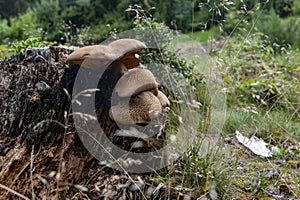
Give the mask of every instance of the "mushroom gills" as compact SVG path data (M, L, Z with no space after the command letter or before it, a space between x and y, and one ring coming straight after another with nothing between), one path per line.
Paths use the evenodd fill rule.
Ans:
M132 69L138 67L140 64L140 60L141 60L139 55L137 53L141 50L135 50L127 53L118 60L120 62L124 63L124 64L127 68L128 69Z
M117 122L124 124L143 124L148 123L154 119L158 117L161 112L162 109L161 104L157 97L151 92L150 91L146 91L139 94L133 97L128 101L130 102L122 102L118 105L112 106L109 111L109 114L110 118Z
M113 73L114 74L118 76L123 76L128 70L126 66L121 62L117 61L115 61L110 65L109 65L108 69L110 69Z
M134 96L144 91L154 90L158 87L158 83L156 81L154 76L151 71L150 71L146 69L135 68L130 70L121 77L116 85L115 90L118 96L123 97L129 97Z

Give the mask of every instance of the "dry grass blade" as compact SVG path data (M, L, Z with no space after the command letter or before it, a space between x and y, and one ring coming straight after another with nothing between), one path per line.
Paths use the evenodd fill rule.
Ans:
M35 198L34 187L33 178L34 166L33 168L34 156L35 158L34 153L34 145L32 145L32 148L30 160L30 175L31 187L32 199L34 200Z
M4 189L11 193L12 193L21 198L25 200L30 200L30 199L23 195L9 188L4 185L0 184L0 188Z

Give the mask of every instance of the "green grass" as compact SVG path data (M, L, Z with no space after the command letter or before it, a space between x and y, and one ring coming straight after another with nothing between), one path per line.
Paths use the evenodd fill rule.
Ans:
M201 43L207 43L212 40L214 39L215 40L221 37L221 31L216 27L217 28L212 28L208 30L203 31L187 32L189 33L185 33L194 40Z
M195 40L199 42L204 43L208 42L212 37L212 30L208 30L204 31L192 32L187 33L188 36Z
M266 192L272 184L277 189L280 185L284 185L290 188L290 195L294 197L299 197L300 191L297 186L299 183L300 179L295 177L300 177L299 171L291 166L285 164L285 161L292 160L299 160L300 156L299 151L295 150L290 151L286 150L299 143L299 132L300 128L299 111L299 60L300 50L286 47L276 49L268 45L268 40L261 35L257 35L253 34L253 38L249 37L246 41L238 37L232 38L233 44L229 44L224 50L222 54L217 54L212 58L218 60L224 60L219 68L221 73L225 77L229 77L231 81L225 83L224 86L227 90L226 96L227 102L226 120L222 132L224 136L233 142L229 145L225 145L223 150L214 155L213 162L210 166L210 171L215 171L215 180L220 186L218 191L221 198L228 199L234 197L244 197L250 195L258 196L263 198L268 196ZM241 145L239 146L235 138L235 133L236 129L244 135L250 137L254 135L262 139L269 144L269 149L273 146L278 147L280 153L275 155L268 160L263 159ZM188 33L191 38L202 43L207 43L211 38L215 38L218 33L211 31ZM270 97L265 102L254 98L253 94L260 94L263 98L265 93L272 92L274 89L275 95ZM251 86L252 80L260 82L265 87L261 88L255 88ZM227 150L227 154L217 161L216 157L226 153ZM247 85L242 92L240 88L243 84ZM279 171L279 174L270 179L270 175L275 174ZM199 98L203 99L202 95L198 94ZM258 186L261 190L257 190Z

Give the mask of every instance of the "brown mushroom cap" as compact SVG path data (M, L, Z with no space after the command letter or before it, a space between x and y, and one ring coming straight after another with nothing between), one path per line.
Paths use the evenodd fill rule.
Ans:
M139 55L137 53L141 51L142 49L146 48L146 45L140 41L133 39L120 39L110 43L109 46L115 49L121 49L124 54L124 55L120 57L119 61L125 64L128 69L131 69L136 67L139 65L140 59Z
M151 71L150 71L146 69L135 68L130 70L125 74L121 77L116 85L115 90L118 96L123 97L130 97L140 93L144 91L147 91L155 89L158 87L158 83L156 81L154 76Z
M101 64L99 65L107 65L114 57L111 52L113 50L107 46L101 45L93 45L91 46L86 46L78 49L73 52L68 56L66 61L72 64L78 64L83 66L84 67L93 69L101 67L102 66L98 66L99 64L99 60L101 60Z
M136 96L130 99L129 104L122 102L118 105L112 106L109 111L109 114L110 118L117 122L124 124L128 124L147 123L156 118L161 112L161 106L160 102L156 96L152 93L149 91L145 91L147 92L143 92Z
M158 91L157 96L157 97L159 100L162 106L162 107L166 107L170 106L170 102L166 95L162 92L160 91Z
M79 64L84 67L94 69L104 67L111 64L113 61L118 60L121 62L129 69L133 68L138 66L140 61L139 56L136 56L136 53L140 51L144 48L146 48L146 45L140 41L133 39L120 39L110 43L109 45L97 45L87 46L80 48L76 50L67 57L67 62L74 64Z

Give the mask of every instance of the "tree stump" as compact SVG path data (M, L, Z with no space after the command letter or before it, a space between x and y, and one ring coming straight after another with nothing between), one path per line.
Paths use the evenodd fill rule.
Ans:
M66 57L73 51L69 49L58 47L48 47L50 48L32 49L27 49L24 53L13 56L9 59L0 62L0 151L0 158L1 162L0 171L0 183L9 186L17 191L24 190L27 195L31 194L30 190L31 184L35 185L35 191L39 191L41 194L46 192L48 196L52 195L53 191L37 181L38 175L46 175L54 171L61 173L60 178L61 182L72 183L84 179L83 171L88 170L93 159L84 147L77 134L73 123L73 119L68 116L71 106L71 101L72 91L75 79L80 66L76 65L71 66L65 63ZM120 77L113 76L107 69L99 80L98 86L99 90L96 94L95 112L99 122L99 126L113 143L124 150L136 152L146 152L161 148L164 144L165 132L163 118L159 119L162 124L157 133L153 134L153 140L145 141L139 138L130 138L114 135L119 128L117 124L109 118L109 109L112 103L111 96L115 85ZM137 141L142 141L145 145L140 148L132 149L132 144ZM57 184L52 181L49 187L53 189L57 188ZM36 169L33 177L30 172L32 166ZM34 179L34 183L28 183L29 177ZM4 195L6 191L0 190L0 196ZM62 167L62 163L67 163L65 168Z

